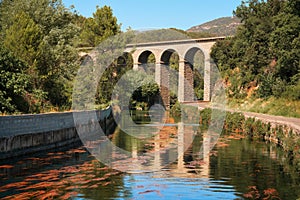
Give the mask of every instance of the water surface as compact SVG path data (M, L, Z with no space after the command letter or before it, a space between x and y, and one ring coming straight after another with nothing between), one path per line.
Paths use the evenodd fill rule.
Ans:
M0 161L0 198L7 199L45 199L49 198L60 199L265 199L296 199L300 197L300 176L288 162L280 148L261 142L252 142L241 137L223 137L219 139L217 145L211 150L204 145L210 137L204 132L200 131L199 126L193 125L185 125L181 123L170 122L169 126L145 140L140 140L119 130L118 129L111 139L113 143L131 153L129 157L120 162L124 165L131 165L136 168L129 167L132 173L128 173L111 169L101 163L83 147L69 148L15 159ZM154 167L158 170L149 171L145 170ZM140 162L143 155L144 162ZM169 147L174 150L165 149Z

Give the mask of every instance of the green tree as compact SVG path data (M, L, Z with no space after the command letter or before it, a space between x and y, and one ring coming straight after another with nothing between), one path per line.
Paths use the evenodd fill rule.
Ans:
M229 39L223 41L217 42L212 51L211 55L217 64L228 85L228 93L233 97L245 97L244 93L251 87L259 85L258 95L261 97L268 97L272 95L279 97L280 92L283 96L288 88L298 88L288 86L297 84L294 80L300 70L300 66L299 62L300 58L300 24L299 11L300 3L296 0L270 0L266 1L254 0L249 0L241 4L233 13L240 18L243 23L239 28L236 35ZM282 87L286 85L287 88Z
M70 106L72 89L72 80L78 67L78 54L75 46L79 28L71 22L73 22L74 14L64 7L61 0L30 0L26 1L16 0L15 1L3 0L0 5L0 19L1 39L6 48L10 50L13 54L25 62L29 66L27 71L23 72L31 77L31 83L34 93L38 98L37 105L41 105L41 101L48 102L52 105L57 106Z
M300 69L300 62L299 64L300 56L300 17L292 14L286 13L282 13L273 18L273 22L275 26L275 30L271 33L270 38L270 44L274 58L277 60L277 68L278 76L285 80L289 82L293 76L297 74Z
M31 19L29 15L22 11L18 15L14 16L14 23L7 29L6 29L4 41L4 46L15 54L15 56L21 59L26 62L30 66L35 65L36 60L38 52L39 45L41 41L41 37L42 33L40 27Z
M24 73L28 66L23 62L17 58L10 52L1 45L0 46L0 113L26 112L28 111L28 105L26 102L25 96L29 94L27 91L29 84L29 76Z
M82 44L82 46L91 46L93 47L99 44L104 40L109 37L117 34L120 33L120 26L117 22L117 18L113 15L112 10L109 6L105 6L101 8L97 7L97 9L95 13L93 13L93 18L89 18L85 20L83 27L83 29L80 36Z
M77 27L72 24L68 24L60 28L53 28L48 35L44 37L39 49L40 53L38 57L38 68L40 77L42 81L42 88L48 93L48 97L50 101L53 105L62 106L70 106L71 102L72 86L72 81L75 75L78 68L79 63L77 63L78 55L77 51L75 47L75 42L74 37L78 31Z

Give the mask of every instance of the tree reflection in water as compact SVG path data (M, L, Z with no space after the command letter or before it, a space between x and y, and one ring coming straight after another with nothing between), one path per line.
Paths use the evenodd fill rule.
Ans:
M201 132L199 127L186 125L170 120L169 125L165 127L157 134L147 140L143 141L119 131L114 134L111 140L114 144L126 150L131 152L130 164L142 167L149 165L158 170L150 173L129 174L110 169L99 162L82 147L39 154L7 161L0 161L0 198L7 199L69 199L73 197L84 199L113 199L128 198L132 199L147 198L151 199L170 198L188 199L205 197L235 199L239 198L252 199L296 199L300 197L300 174L289 163L280 148L264 143L250 141L238 135L223 136L211 151L212 137L206 132ZM148 163L134 163L140 155L146 152L152 153L152 161ZM175 154L170 151L157 151L172 143L176 144L174 149ZM175 162L168 163L162 162L169 159L167 155L176 156Z

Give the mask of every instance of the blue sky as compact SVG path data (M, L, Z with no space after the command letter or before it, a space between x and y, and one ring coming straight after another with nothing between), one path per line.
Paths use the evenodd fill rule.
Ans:
M126 30L129 26L133 29L138 30L142 29L163 28L169 28L173 27L185 30L191 27L220 17L231 16L236 7L241 4L241 0L150 0L146 1L140 0L63 0L66 7L73 5L78 12L84 16L89 17L95 12L97 5L101 7L108 4L113 10L113 14L118 18L118 23L122 23L122 30Z

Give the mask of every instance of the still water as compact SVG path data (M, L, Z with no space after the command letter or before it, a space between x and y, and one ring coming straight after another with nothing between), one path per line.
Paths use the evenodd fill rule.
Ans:
M8 161L0 161L0 199L113 199L296 199L300 197L300 176L289 163L280 149L269 144L250 141L238 136L221 136L215 146L211 149L205 146L208 137L207 133L200 131L199 127L194 125L186 125L169 121L167 126L157 134L157 132L148 140L139 140L117 129L110 139L114 144L131 153L130 158L120 160L125 170L114 170L102 164L82 146L33 155ZM174 146L177 152L181 151L184 153L173 153L170 149ZM167 151L165 149L168 144L177 144L172 146ZM140 157L144 158L144 162L140 162ZM143 170L152 168L157 170ZM157 151L162 148L164 151ZM134 169L128 165L134 166Z

